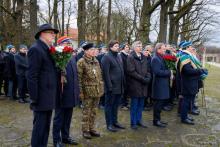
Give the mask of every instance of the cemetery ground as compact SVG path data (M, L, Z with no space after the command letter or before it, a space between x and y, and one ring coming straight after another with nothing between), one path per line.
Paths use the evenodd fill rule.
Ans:
M126 126L126 130L122 130L116 133L111 133L106 130L104 115L103 110L99 109L96 121L97 130L101 132L101 137L88 140L82 138L81 125L81 118L82 114L80 108L74 108L74 109L71 127L71 134L79 143L78 147L149 147L200 147L220 147L220 68L212 65L207 65L209 72L209 76L205 82L205 101L202 101L202 97L200 92L197 102L201 112L199 116L193 116L196 124L192 126L180 123L180 119L177 115L177 104L171 112L162 112L162 119L169 123L167 128L157 128L152 125L152 111L143 111L143 122L149 127L145 129L141 128L135 131L130 128L130 118L129 111L120 110L119 115L119 122ZM21 104L15 101L10 100L7 98L2 96L0 99L0 147L26 147L30 146L32 123L33 116L28 104ZM50 132L48 147L52 147L53 145L52 136ZM52 131L52 124L51 129Z

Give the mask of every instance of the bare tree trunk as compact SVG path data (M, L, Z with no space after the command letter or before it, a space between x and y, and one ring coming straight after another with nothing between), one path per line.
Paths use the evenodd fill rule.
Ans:
M151 6L150 0L143 0L143 3L141 11L140 23L139 32L140 39L142 42L143 43L149 42L149 38L150 26L151 25L150 22L151 13L148 12L148 9L145 8L150 8Z
M72 3L70 1L69 3L68 14L68 18L66 26L66 34L68 37L69 33L69 26L71 13L71 7Z
M51 9L50 0L48 0L48 18L49 22L47 23L51 24Z
M57 12L58 6L58 0L54 0L54 5L53 9L54 19L53 18L54 24L54 28L57 29L58 29L58 10ZM57 38L56 39L57 41Z
M174 16L174 14L170 14L169 17L170 22L169 27L169 43L171 44L175 44L174 41L174 33L176 30ZM169 10L170 12L174 10L175 0L171 0L169 7Z
M155 3L152 6L151 4L151 0L143 0L143 3L141 12L140 23L139 31L140 41L141 39L142 43L146 43L150 42L149 37L151 22L150 24L151 15L154 11L164 0L159 0Z
M37 10L38 12L37 0L30 0L30 11L29 9L30 13L30 38L33 43L34 40L34 36L37 31Z
M15 44L17 47L21 42L22 44L23 39L23 35L24 35L22 31L23 31L22 26L22 18L23 14L24 0L17 0L17 4L15 16L16 19L14 19L16 25L15 29L16 27L16 31Z
M0 21L1 19L0 24L0 49L2 49L1 46L2 46L3 34L4 23L3 18L3 10L0 6ZM0 0L0 5L3 6L3 0Z
M163 42L166 43L167 29L168 17L167 19L168 15L167 14L168 8L167 4L168 5L167 1L166 3L165 0L164 0L161 5L160 18L160 28L159 32L158 39L159 42Z
M78 0L78 17L77 21L78 31L79 36L78 34L78 44L80 44L80 40L81 41L85 40L85 35L86 19L86 11L85 13L86 9L86 1L84 0Z
M97 21L96 32L97 41L97 44L100 44L100 0L97 0L97 15L96 13L97 17Z
M65 0L62 0L62 30L61 35L64 36L64 29L65 25L64 22L65 24L64 19L64 13L65 5L64 7L65 3Z
M107 24L107 41L108 43L111 39L111 34L110 29L111 25L110 27L111 23L111 6L112 0L107 1L109 2L108 5L108 11Z

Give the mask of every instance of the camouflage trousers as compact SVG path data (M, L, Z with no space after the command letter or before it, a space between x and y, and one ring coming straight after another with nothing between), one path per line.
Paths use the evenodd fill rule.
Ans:
M83 107L82 110L82 130L83 132L86 131L94 130L95 122L96 115L99 102L100 98L90 97L91 98L86 98L82 100Z

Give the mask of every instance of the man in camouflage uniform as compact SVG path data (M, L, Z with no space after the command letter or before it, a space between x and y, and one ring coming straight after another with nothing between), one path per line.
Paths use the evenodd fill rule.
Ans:
M83 46L83 48L85 52L84 57L79 60L77 64L78 68L78 75L80 86L80 98L81 96L83 106L82 111L83 116L82 121L82 125L83 137L87 139L91 139L93 137L91 136L99 137L100 135L94 128L95 124L95 120L97 108L99 103L100 96L102 96L104 92L104 88L102 76L100 66L98 61L95 57L95 49L93 44L91 43L86 44L88 45Z

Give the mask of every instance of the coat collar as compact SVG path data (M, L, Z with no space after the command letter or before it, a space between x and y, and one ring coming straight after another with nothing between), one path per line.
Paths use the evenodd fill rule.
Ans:
M47 52L49 52L49 47L46 43L39 39L38 38L37 42L42 48L44 50Z
M89 63L94 63L98 62L95 57L89 58L88 57L84 55L83 57L86 62Z
M144 57L142 53L140 54L141 56L139 57L139 56L138 57L135 51L133 51L131 53L132 56L136 59L140 61L142 61ZM141 57L141 58L140 58Z

